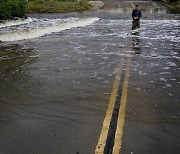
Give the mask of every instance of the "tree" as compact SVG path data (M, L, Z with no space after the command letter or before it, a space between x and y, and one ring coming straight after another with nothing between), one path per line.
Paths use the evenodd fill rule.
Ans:
M4 20L16 17L21 17L25 16L27 3L27 0L0 0L0 20Z

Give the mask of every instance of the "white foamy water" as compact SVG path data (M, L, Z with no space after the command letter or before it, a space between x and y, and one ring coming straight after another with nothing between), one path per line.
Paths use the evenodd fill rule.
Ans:
M33 20L33 19L29 17L26 19L21 19L15 20L11 20L1 23L0 24L0 28L12 26L18 25L25 24L32 22Z
M69 29L77 27L83 27L94 23L94 22L99 20L99 18L85 18L81 19L76 19L71 21L67 21L62 23L56 23L52 25L50 25L43 27L37 27L32 29L28 29L18 30L14 31L6 32L0 35L0 41L5 42L15 41L22 40L31 39L39 37L56 32L60 32L60 31Z

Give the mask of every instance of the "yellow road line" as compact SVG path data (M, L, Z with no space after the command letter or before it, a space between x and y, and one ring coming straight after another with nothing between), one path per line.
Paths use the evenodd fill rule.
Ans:
M111 120L114 107L114 106L116 99L119 86L119 84L122 72L122 68L123 60L121 59L118 67L118 71L116 75L112 91L109 102L108 108L106 112L106 115L104 120L103 125L100 136L98 142L98 143L95 150L95 154L102 154L104 153L104 149L106 144L106 141L107 137L110 124Z
M131 61L130 57L129 59L128 57L128 63L126 68L127 68L124 81L123 88L122 96L121 98L120 109L118 117L117 127L114 141L113 154L119 154L121 150L122 141L123 131L124 124L125 118L125 111L127 99L128 86L129 72Z

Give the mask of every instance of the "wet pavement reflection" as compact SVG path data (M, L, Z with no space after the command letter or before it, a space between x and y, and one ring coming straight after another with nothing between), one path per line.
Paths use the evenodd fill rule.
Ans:
M12 44L14 45L6 46L1 46L0 49L0 75L3 76L9 73L10 72L17 71L18 68L23 66L30 61L32 61L33 57L30 56L33 54L33 49L23 49L17 44Z
M141 49L140 38L139 32L138 32L134 34L133 33L132 40L132 48L136 54L140 54L141 53Z

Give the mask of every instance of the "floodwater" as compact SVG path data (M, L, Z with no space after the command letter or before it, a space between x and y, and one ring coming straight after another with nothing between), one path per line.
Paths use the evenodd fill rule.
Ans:
M180 38L180 16L172 14L150 14L144 13L141 22L141 31L133 35L130 30L132 22L130 14L90 13L51 14L34 14L24 21L9 22L0 24L0 139L0 153L7 154L34 153L50 153L54 154L59 153L94 153L97 142L107 107L118 65L121 60L124 66L128 58L131 58L131 63L127 107L127 118L124 131L125 135L123 141L124 153L136 152L141 153L157 153L157 151L179 151L179 125L180 119L179 102L180 70L179 62L180 56L179 50ZM159 146L155 149L155 144Z

